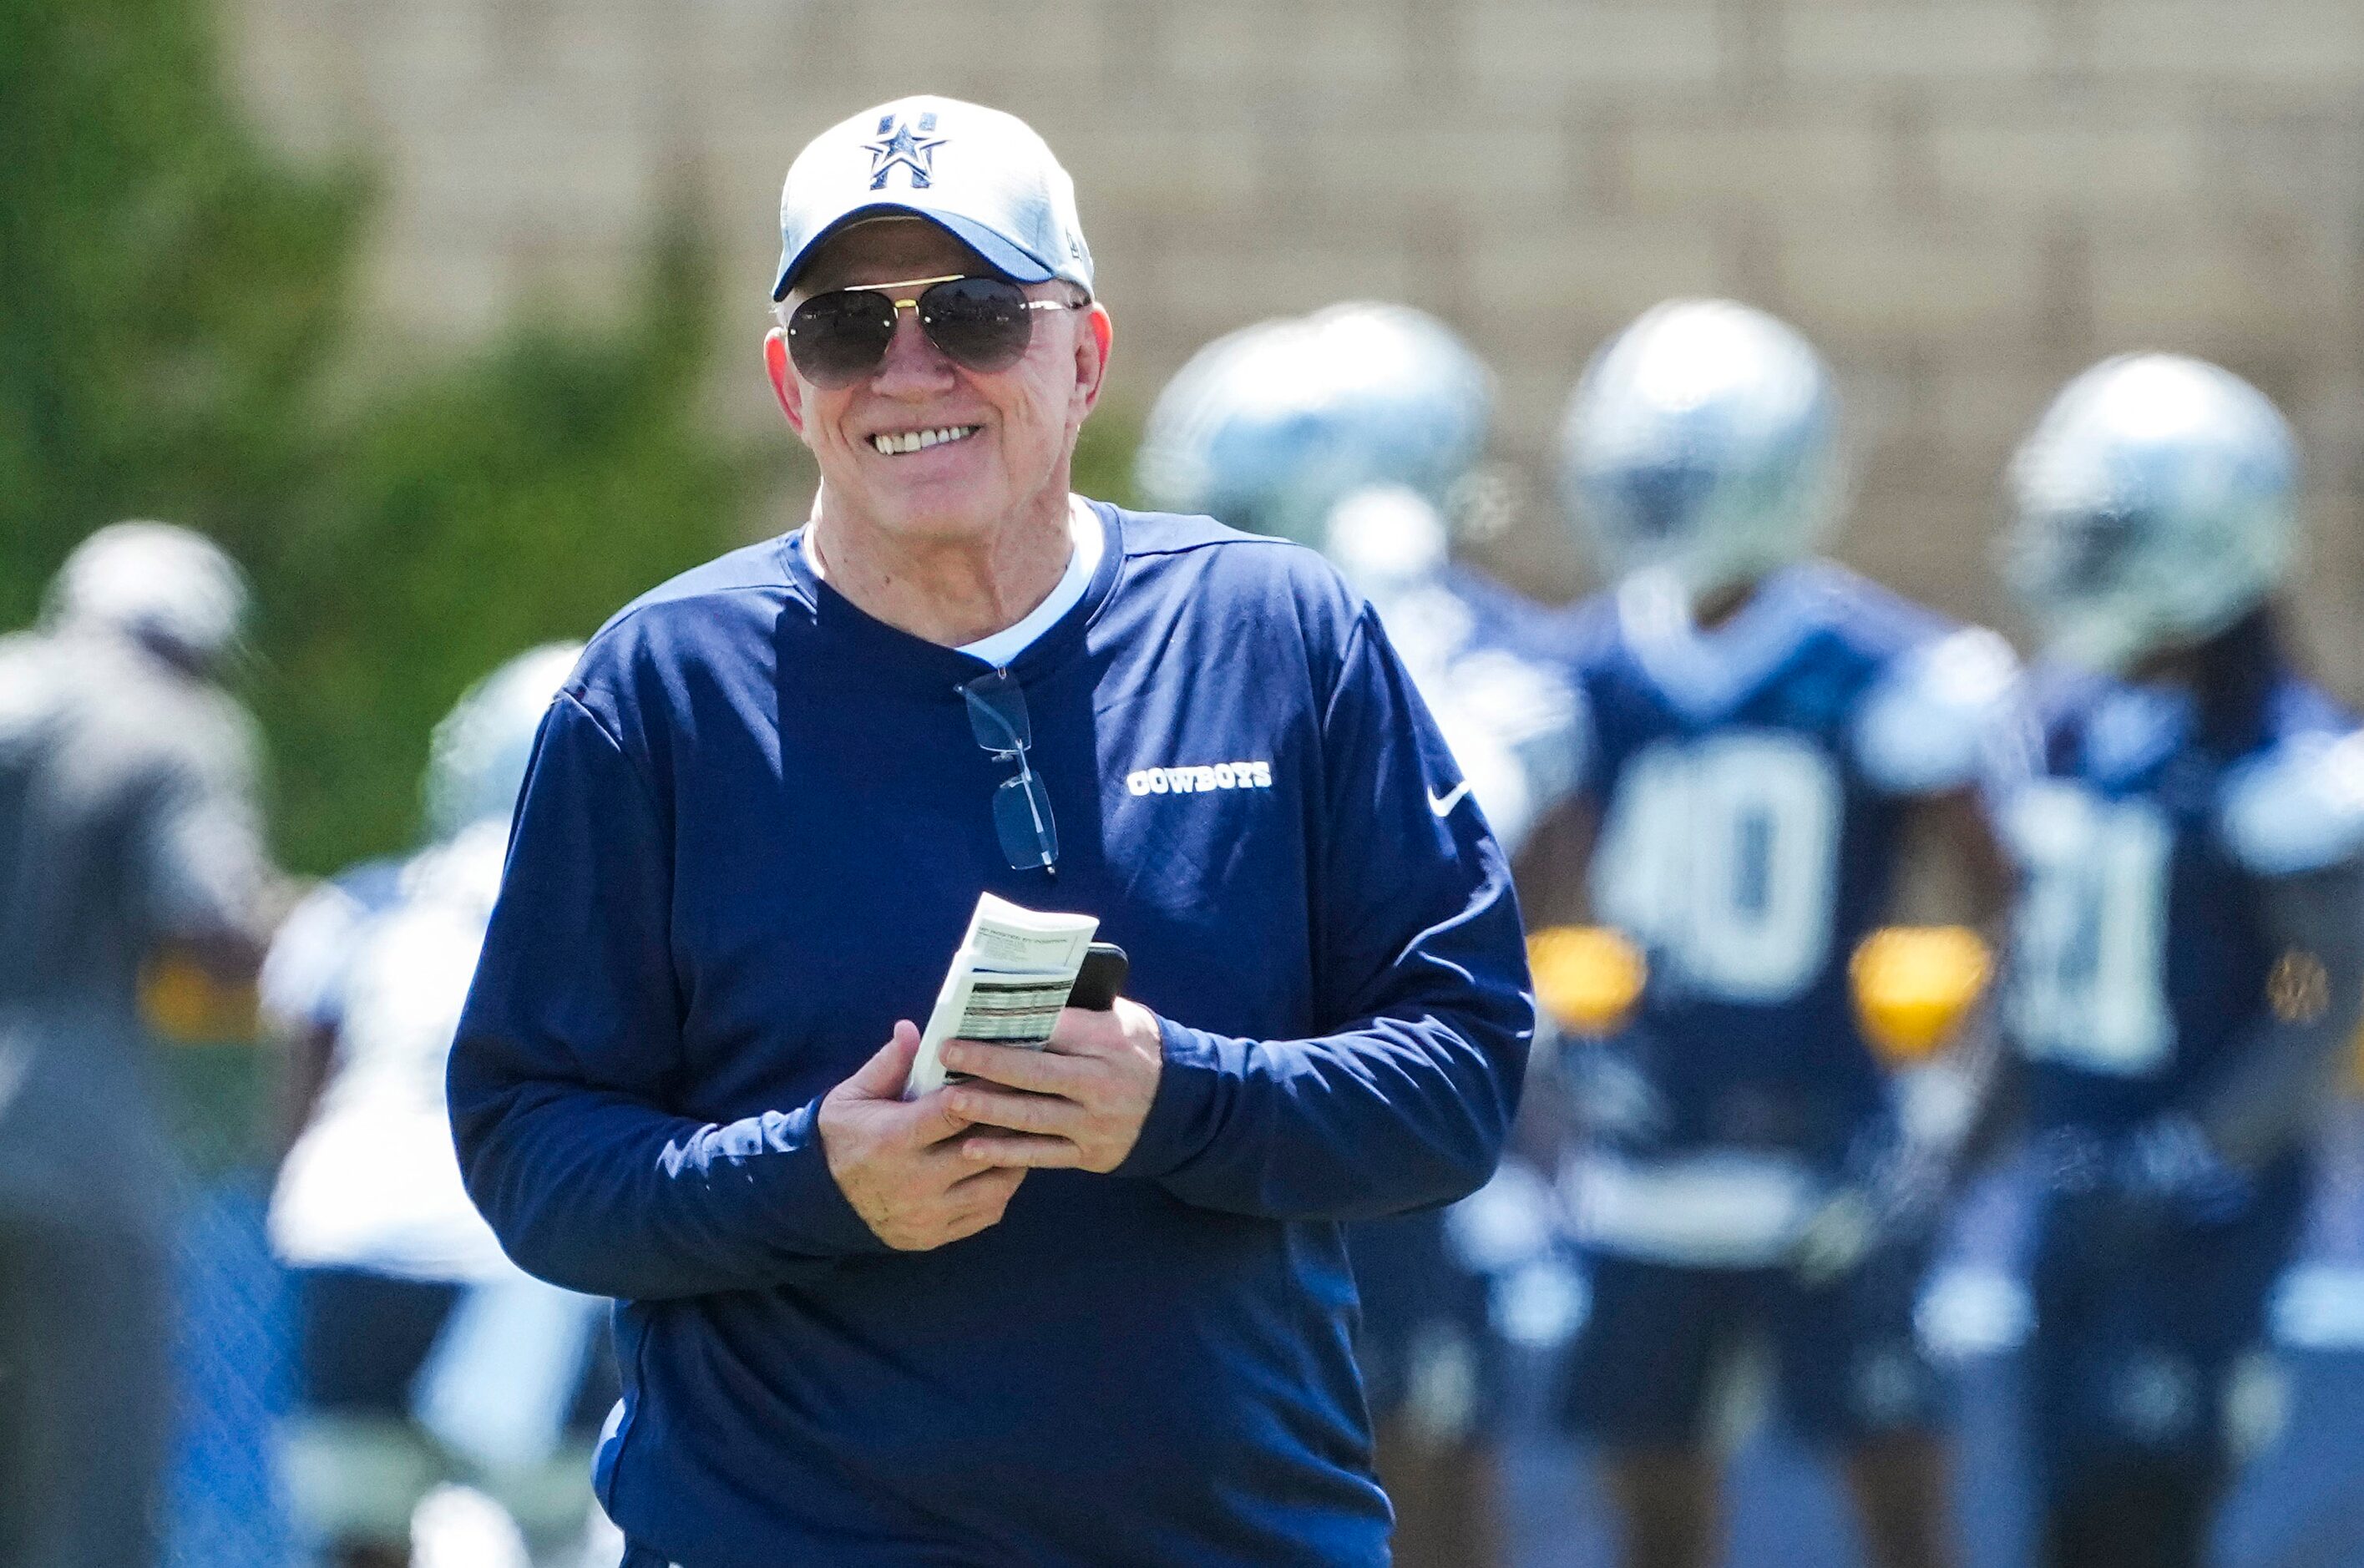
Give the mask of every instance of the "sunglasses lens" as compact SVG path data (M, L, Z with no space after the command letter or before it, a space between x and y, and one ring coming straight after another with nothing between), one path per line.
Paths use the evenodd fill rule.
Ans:
M999 753L1013 752L1031 745L1030 717L1022 688L1003 671L997 671L960 687L965 700L975 738L981 748Z
M874 372L883 360L895 330L896 314L890 300L875 291L842 290L817 295L799 304L789 317L786 331L787 348L800 373L816 384L830 387L847 385Z
M1025 870L1053 865L1058 854L1056 831L1047 795L1040 776L1029 771L1000 784L993 798L993 812L998 837L1006 859L1013 869Z
M997 278L967 277L935 285L921 295L919 306L921 323L930 339L948 357L967 369L988 373L1007 370L1023 357L1031 340L1033 315L1020 286Z

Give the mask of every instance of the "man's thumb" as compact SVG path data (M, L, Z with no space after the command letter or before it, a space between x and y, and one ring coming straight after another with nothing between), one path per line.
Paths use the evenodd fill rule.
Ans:
M920 1030L909 1020L897 1020L889 1040L841 1085L851 1096L868 1099L899 1099L920 1046Z

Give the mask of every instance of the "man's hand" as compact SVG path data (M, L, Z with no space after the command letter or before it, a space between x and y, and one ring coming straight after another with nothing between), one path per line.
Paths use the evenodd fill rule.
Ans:
M942 1090L957 1118L979 1125L964 1140L976 1158L996 1166L1073 1167L1104 1173L1114 1169L1132 1151L1154 1097L1163 1062L1162 1035L1156 1017L1137 1003L1120 997L1109 1012L1064 1008L1047 1045L1040 1051L961 1040L946 1043L944 1065L974 1079Z
M824 1096L816 1120L831 1174L861 1219L890 1248L926 1251L998 1224L1024 1175L1023 1162L1000 1160L963 1137L971 1122L948 1104L949 1090L940 1090L906 1104L899 1097L920 1044L920 1032L909 1020L898 1020L887 1043L855 1073Z

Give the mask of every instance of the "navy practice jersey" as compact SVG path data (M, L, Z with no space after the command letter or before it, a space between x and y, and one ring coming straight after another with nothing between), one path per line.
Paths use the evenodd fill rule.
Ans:
M2073 1126L2108 1136L2170 1109L2189 1108L2236 1062L2247 1027L2265 1016L2279 952L2266 925L2259 893L2267 879L2323 869L2350 858L2364 838L2364 740L2350 736L2355 721L2311 685L2284 673L2269 687L2256 742L2237 756L2216 754L2200 743L2188 695L2085 675L2050 674L2038 687L2041 746L2031 774L2003 797L2004 839L2022 873L2014 917L2006 1017L2010 1035L2027 1063L2031 1118L2036 1130Z
M1310 550L1195 520L1100 508L1109 547L1081 602L1012 662L1061 842L1055 877L1008 866L990 808L1012 765L978 747L958 688L987 667L873 619L811 574L792 538L739 550L645 598L600 633L543 726L502 890L451 1065L451 1106L468 1185L513 1257L554 1282L616 1297L625 1401L601 1449L601 1500L635 1541L698 1568L779 1564L1381 1563L1388 1528L1349 1343L1354 1298L1339 1223L1453 1200L1486 1180L1514 1106L1533 1016L1508 870L1376 618ZM820 1098L878 1050L898 1018L923 1018L981 890L1037 908L1090 912L1132 957L1131 992L1165 1019L1165 1066L1147 1124L1117 1173L1031 1171L996 1227L928 1252L890 1252L844 1201L815 1130Z
M2010 652L1990 632L1957 628L1831 564L1810 562L1775 572L1726 623L1701 633L1672 585L1645 574L1578 611L1571 647L1585 713L1581 790L1600 821L1590 876L1594 916L1636 940L1648 960L1648 980L1632 1024L1590 1060L1587 1095L1609 1165L1594 1164L1578 1211L1598 1240L1674 1261L1760 1262L1795 1230L1816 1182L1834 1172L1886 1102L1883 1073L1856 1028L1846 975L1851 953L1888 909L1905 802L1974 784L2015 683ZM1724 1154L1748 1162L1745 1183L1687 1187L1712 1230L1743 1210L1756 1217L1720 1234L1683 1235L1683 1193L1622 1185L1635 1165Z

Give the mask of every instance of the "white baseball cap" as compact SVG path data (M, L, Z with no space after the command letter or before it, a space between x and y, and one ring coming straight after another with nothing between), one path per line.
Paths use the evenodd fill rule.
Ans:
M1031 284L1064 278L1090 292L1094 267L1076 212L1073 181L1038 134L1012 115L957 100L925 95L895 100L850 117L812 139L787 171L781 203L782 254L773 298L785 299L797 272L822 241L851 221L869 217L911 215L936 222L1013 281Z

